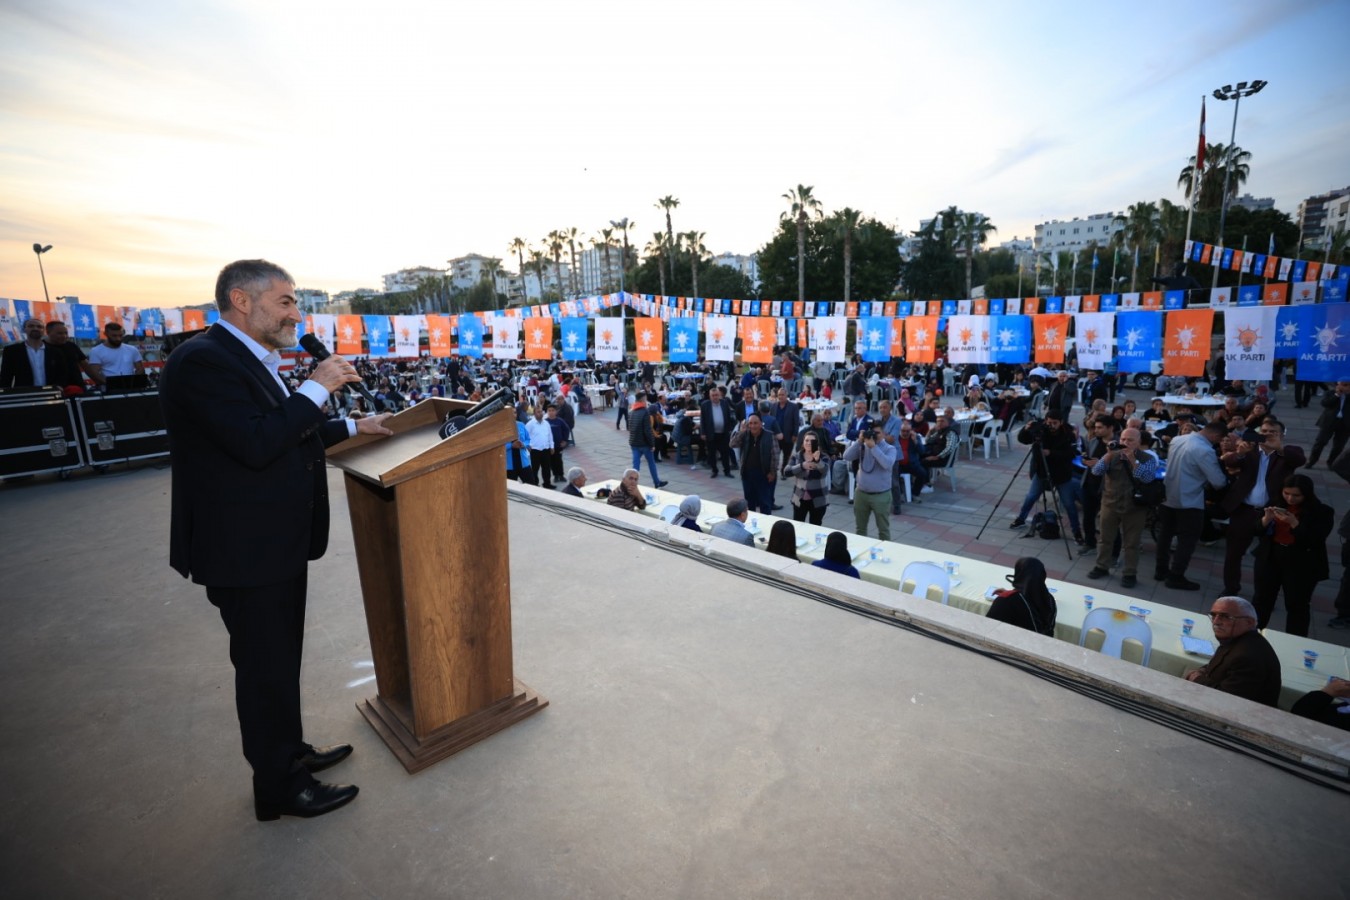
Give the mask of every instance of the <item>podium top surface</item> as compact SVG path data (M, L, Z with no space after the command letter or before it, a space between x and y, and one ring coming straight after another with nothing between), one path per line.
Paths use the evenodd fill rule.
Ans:
M445 420L472 407L474 403L432 397L392 416L384 423L395 435L387 436L359 434L330 448L327 459L336 467L354 476L384 487L389 487L478 454L502 447L517 437L514 411L508 407L447 439L440 438L439 429Z

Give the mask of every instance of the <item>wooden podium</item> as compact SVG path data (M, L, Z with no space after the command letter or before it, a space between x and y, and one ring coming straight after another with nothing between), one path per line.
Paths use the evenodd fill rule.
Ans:
M473 405L468 402L431 398L386 420L394 436L359 435L329 449L328 461L343 470L376 677L376 697L358 704L359 710L410 773L422 769L543 709L548 701L513 678L504 445L518 436L513 409L505 409L446 440L439 438L440 423Z

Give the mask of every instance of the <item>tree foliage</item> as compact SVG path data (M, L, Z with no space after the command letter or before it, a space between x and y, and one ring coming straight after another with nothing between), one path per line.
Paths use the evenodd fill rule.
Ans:
M851 296L856 299L882 299L892 297L900 275L901 261L896 232L877 220L861 217L852 232L852 255ZM816 301L841 300L844 295L844 257L846 229L837 213L822 219L809 220L804 228L804 275L806 299ZM798 295L798 218L782 219L774 236L759 252L761 296L773 299L792 299Z

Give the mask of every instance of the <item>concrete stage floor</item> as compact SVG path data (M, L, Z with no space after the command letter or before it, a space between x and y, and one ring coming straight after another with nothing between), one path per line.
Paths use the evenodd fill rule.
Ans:
M356 755L324 776L362 786L353 805L321 819L256 823L235 718L225 630L201 591L167 568L168 472L145 467L59 482L48 478L0 488L3 704L0 767L7 796L0 813L0 888L6 897L821 897L1344 896L1350 887L1346 795L1115 709L996 661L525 503L510 503L516 676L550 700L545 711L415 776L409 776L355 710L375 689L341 478L331 470L336 522L328 555L312 567L303 687L307 736L319 743L352 742Z

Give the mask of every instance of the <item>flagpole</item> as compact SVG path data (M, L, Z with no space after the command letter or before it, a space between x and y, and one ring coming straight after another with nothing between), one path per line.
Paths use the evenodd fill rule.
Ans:
M1192 174L1191 195L1189 199L1185 242L1184 246L1189 245L1191 238L1193 216L1194 210L1198 202L1198 196L1200 192L1200 182L1203 171L1203 150L1198 149L1196 158L1197 162ZM1205 146L1205 96L1202 94L1202 111L1199 143L1201 148Z
M1242 247L1243 255L1243 265L1245 265L1247 261L1246 253L1248 236L1244 234ZM1239 272L1237 286L1239 293L1242 286L1243 278L1243 268L1240 264L1238 271Z

